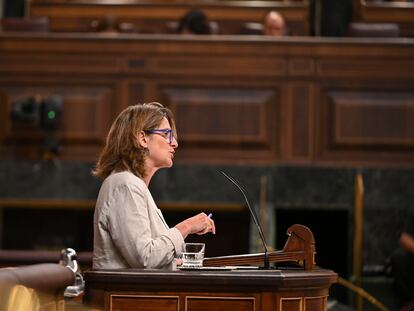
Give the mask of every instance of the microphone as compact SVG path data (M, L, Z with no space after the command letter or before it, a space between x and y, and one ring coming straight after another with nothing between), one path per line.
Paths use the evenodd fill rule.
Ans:
M264 269L269 269L269 258L268 249L262 229L262 228L257 218L257 216L250 204L247 197L246 192L237 180L222 171L220 171L221 174L225 176L228 180L238 188L242 194L245 200L247 206L255 224L257 228L265 251L264 254Z

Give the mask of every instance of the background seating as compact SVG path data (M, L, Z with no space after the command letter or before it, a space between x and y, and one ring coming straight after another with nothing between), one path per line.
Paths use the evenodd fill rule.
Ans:
M263 33L263 25L260 23L251 22L247 22L242 25L240 32L240 34L251 35L262 35Z
M398 24L394 23L370 23L354 22L349 24L348 32L348 36L355 37L399 37L400 30Z
M5 18L1 19L1 29L7 31L14 31L35 32L49 32L49 19L46 17L21 18L14 18L8 17L10 18Z
M166 29L166 24L171 21L177 21L188 11L195 8L201 9L207 16L209 20L214 21L220 26L219 34L239 34L241 25L246 22L262 22L263 18L268 11L275 10L283 14L287 22L292 35L308 35L310 31L309 19L310 15L310 7L307 1L256 1L252 2L246 1L234 1L220 0L208 1L198 0L174 2L166 1L143 2L138 0L124 0L114 1L111 5L91 0L73 0L64 2L56 0L33 0L28 3L27 11L30 16L47 16L50 21L50 31L55 32L88 32L105 31L109 29L115 29L120 32L155 33L171 33Z
M373 1L355 0L353 7L353 21L357 22L374 23L396 23L399 27L399 33L400 37L414 37L414 3L410 1L405 2L381 1Z

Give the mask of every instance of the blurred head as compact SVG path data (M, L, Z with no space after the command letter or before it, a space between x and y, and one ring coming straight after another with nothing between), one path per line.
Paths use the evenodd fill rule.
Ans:
M146 162L154 163L162 167L168 167L172 165L172 160L174 153L174 149L178 146L174 119L171 111L159 103L153 102L130 106L123 110L114 121L107 136L106 143L101 153L93 174L101 179L105 179L113 171L122 171L127 170L138 176L143 178L148 174ZM172 130L173 139L170 141L168 132L156 131L152 132L150 131L159 129ZM159 158L162 158L161 163Z
M211 31L207 17L204 12L198 9L193 9L186 13L181 19L177 28L177 32L181 34L210 34Z
M285 36L287 31L286 22L283 16L279 13L275 11L270 11L272 12L267 13L264 19L263 26L263 32L265 35L278 37Z

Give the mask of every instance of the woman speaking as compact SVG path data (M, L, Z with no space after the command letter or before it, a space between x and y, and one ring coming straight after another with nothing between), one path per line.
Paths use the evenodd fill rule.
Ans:
M180 256L185 238L190 234L205 234L209 232L215 233L214 221L204 213L188 218L171 229L166 223L161 212L157 207L148 188L152 176L161 168L167 168L172 166L175 152L178 146L176 129L172 113L169 109L158 103L153 102L131 106L122 111L111 126L106 142L93 173L103 181L97 200L94 215L94 234L93 269L148 268L173 269L176 264L176 259Z

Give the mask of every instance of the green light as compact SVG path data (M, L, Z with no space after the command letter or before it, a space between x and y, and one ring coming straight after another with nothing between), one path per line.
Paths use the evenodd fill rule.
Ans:
M48 112L48 117L49 119L53 119L57 116L56 115L55 111L52 110Z

